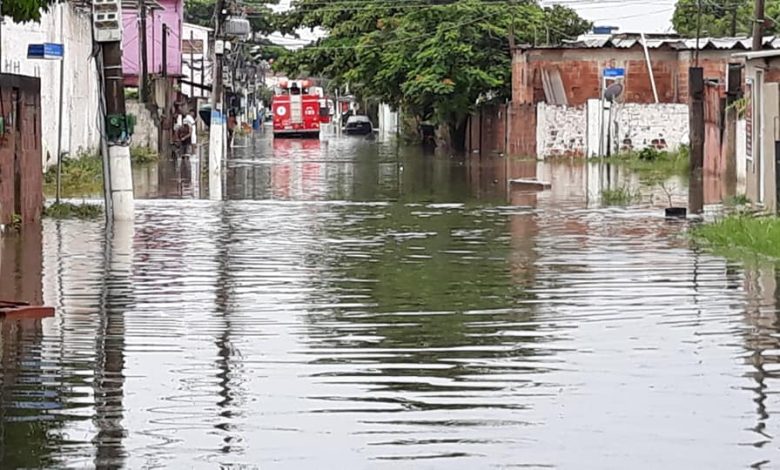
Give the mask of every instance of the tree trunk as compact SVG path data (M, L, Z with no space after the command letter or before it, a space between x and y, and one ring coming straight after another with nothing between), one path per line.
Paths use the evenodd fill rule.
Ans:
M454 151L464 151L466 142L466 132L468 125L468 116L464 117L457 117L450 121L449 126L451 145Z

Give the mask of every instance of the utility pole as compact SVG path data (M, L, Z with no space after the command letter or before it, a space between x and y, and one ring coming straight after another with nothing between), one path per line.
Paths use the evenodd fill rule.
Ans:
M103 82L101 101L105 100L103 137L104 165L108 167L108 178L103 182L107 187L106 213L109 220L118 221L134 220L134 205L129 140L132 131L125 107L121 42L122 37L121 0L93 0L93 14L94 40L100 45L98 65Z
M702 0L698 0L697 3L696 33L695 67L699 67L699 53L700 47L701 27L702 5ZM652 70L651 72L650 72L652 77Z
M703 176L705 123L704 118L704 86L703 69L699 67L689 68L689 80L690 106L689 117L690 139L690 170L689 193L689 213L694 214L700 214L703 210Z
M200 95L200 91L199 89L196 95L194 83L195 85L195 59L194 46L195 42L194 37L194 31L191 30L189 48L190 46L189 74L187 78L190 80L191 97L196 98L196 104Z
M4 23L3 8L3 0L0 0L0 73L4 72L3 71L2 60L2 27Z
M146 0L138 0L139 6L139 32L141 68L141 76L140 85L141 91L140 96L142 103L147 103L149 98L148 67L147 25L147 9Z
M208 162L209 168L209 199L214 200L222 200L222 162L224 155L226 113L224 112L223 93L223 61L225 49L223 37L223 28L226 4L225 0L217 0L215 7L215 25L214 32L215 38L214 57L212 65L213 74L212 85L212 90L210 98L211 110L211 115L209 131L209 158Z
M167 57L168 59L168 32L169 30L167 24L163 23L162 28L162 68L161 75L167 78L168 76Z
M764 11L764 0L755 0L755 17L753 27L752 49L756 51L762 50L763 45Z

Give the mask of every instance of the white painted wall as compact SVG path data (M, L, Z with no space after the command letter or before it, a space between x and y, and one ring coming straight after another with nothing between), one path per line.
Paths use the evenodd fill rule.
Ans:
M398 131L398 124L399 122L398 113L391 108L388 104L381 103L378 108L378 126L380 133L386 136L395 135Z
M585 156L587 123L586 114L585 106L575 107L550 105L540 102L537 106L537 153L539 157L562 156Z
M81 151L93 151L99 149L100 139L98 124L98 102L99 82L95 63L90 57L92 50L91 15L85 11L78 11L68 3L60 3L42 15L40 23L15 24L7 17L2 27L2 63L0 67L3 72L39 77L41 81L42 131L43 168L56 164L57 143L59 123L58 109L60 94L60 65L64 65L64 87L62 151L75 155ZM30 43L56 42L65 44L65 58L63 62L27 59L27 48Z
M736 158L737 180L737 192L743 195L746 191L747 165L747 151L746 142L747 138L746 129L746 122L744 118L737 121L736 144Z
M689 118L688 105L668 103L648 104L627 103L614 106L613 117L616 127L619 150L638 150L664 142L667 149L674 150L689 143Z
M202 54L196 54L182 53L182 73L187 81L209 85L212 81L211 61L209 59L209 33L211 29L187 23L182 25L182 41L193 39L202 41L204 49ZM208 91L182 83L181 88L183 94L189 97L194 97L205 98L209 96ZM204 71L200 70L202 64Z
M674 150L689 142L688 106L684 104L630 104L615 105L612 111L613 131L613 150L639 150L652 145L659 145L662 141L665 149ZM540 158L555 156L598 156L602 137L600 120L602 115L600 100L590 100L586 106L577 107L555 106L540 103L537 108L537 151Z

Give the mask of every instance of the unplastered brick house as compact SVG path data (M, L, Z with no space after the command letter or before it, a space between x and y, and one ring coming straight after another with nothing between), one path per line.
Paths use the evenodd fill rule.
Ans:
M637 150L644 147L673 148L687 142L688 68L698 63L710 87L725 95L727 74L735 53L751 49L751 38L714 38L686 39L674 35L590 34L558 45L542 46L520 45L513 50L512 87L512 102L499 111L485 110L479 115L479 124L472 120L470 132L472 149L503 149L510 154L534 155L541 158L554 155L575 156L594 155L605 150L602 137L598 126L593 121L601 118L597 101L601 99L607 70L619 71L623 88L618 100L617 116L613 125L620 130L608 142L609 148L616 150ZM764 48L770 51L780 47L780 40L768 36L764 41ZM497 121L505 123L503 132L483 128ZM506 115L506 119L495 120L495 113Z

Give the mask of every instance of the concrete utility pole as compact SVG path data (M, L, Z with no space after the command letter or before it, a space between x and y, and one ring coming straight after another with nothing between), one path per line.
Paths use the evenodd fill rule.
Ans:
M223 28L226 4L225 0L217 0L216 4L214 36L215 38L214 57L212 65L213 74L212 85L212 90L210 98L211 110L211 115L209 133L209 199L214 200L222 200L222 161L224 157L224 146L226 134L226 114L223 108L223 60L225 49L223 38Z
M114 220L134 220L134 197L133 192L128 119L126 112L123 79L121 42L117 41L103 44L103 73L106 104L106 119L105 135L108 145L110 176L110 187Z
M755 16L753 28L752 47L753 51L758 51L762 49L763 45L764 12L764 0L755 0Z
M108 168L108 178L104 181L109 195L106 202L108 220L121 221L134 220L134 204L129 140L131 132L129 119L126 113L123 80L121 41L122 37L121 4L120 0L93 0L93 15L94 39L100 46L101 59L98 64L103 81L103 97L105 101L104 147L104 163Z

